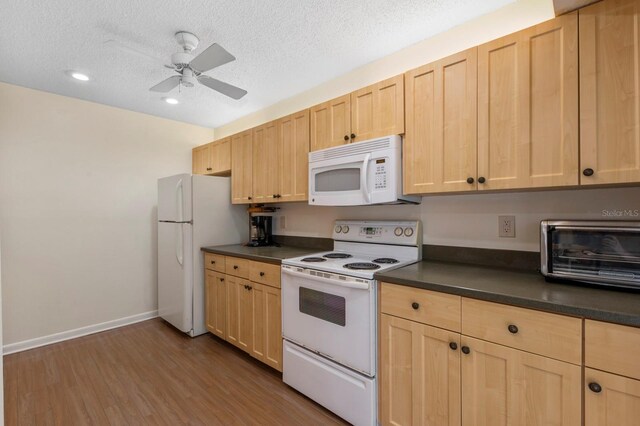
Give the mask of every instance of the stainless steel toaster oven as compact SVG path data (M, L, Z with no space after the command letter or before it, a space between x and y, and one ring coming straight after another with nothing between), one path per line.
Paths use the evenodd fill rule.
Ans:
M604 285L640 289L640 221L592 221L546 220L541 222L541 272L545 277Z

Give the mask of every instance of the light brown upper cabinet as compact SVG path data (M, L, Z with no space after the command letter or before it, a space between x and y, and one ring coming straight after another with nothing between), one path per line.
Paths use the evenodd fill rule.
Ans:
M580 120L581 148L580 159L582 172L581 184L602 184L640 182L640 71L638 67L640 59L640 2L633 0L606 0L579 10L580 42Z
M272 121L254 129L253 144L253 203L263 203L275 201L277 197L279 181L279 173L280 145L278 139L278 125L277 121Z
M405 74L406 89L405 98L406 127L403 145L403 188L405 194L416 194L475 190L477 173L477 48L473 48L410 71Z
M231 170L231 161L230 138L226 138L193 148L192 153L192 173L195 174L209 175L228 176Z
M243 204L252 203L253 179L253 130L251 129L232 136L231 138L232 170L231 180L232 190L232 204Z
M574 185L579 184L578 145L578 17L574 12L479 46L478 51L478 189L485 190L544 187Z
M310 109L310 121L311 133L310 135L311 151L315 151L348 143L350 139L351 115L350 95L346 95L315 106Z
M356 142L383 136L404 133L404 75L398 75L332 100L315 106L310 109L311 145L311 151L319 150L352 142Z
M308 156L310 143L309 110L305 110L278 120L279 154L279 187L277 193L277 201L283 202L292 201L303 201L308 199Z

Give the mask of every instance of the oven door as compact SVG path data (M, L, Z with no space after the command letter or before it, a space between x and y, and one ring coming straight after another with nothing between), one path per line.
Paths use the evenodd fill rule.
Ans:
M306 269L283 265L282 270L282 301L283 337L308 349L371 377L375 376L376 290L375 281L337 275Z

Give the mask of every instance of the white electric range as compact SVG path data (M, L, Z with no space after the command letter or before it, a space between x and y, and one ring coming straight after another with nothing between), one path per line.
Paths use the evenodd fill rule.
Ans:
M333 233L335 250L282 260L282 305L284 348L283 359L283 381L353 424L360 425L376 425L376 402L377 390L376 381L377 285L374 273L404 266L421 260L422 232L420 221L354 221L340 220L335 222Z

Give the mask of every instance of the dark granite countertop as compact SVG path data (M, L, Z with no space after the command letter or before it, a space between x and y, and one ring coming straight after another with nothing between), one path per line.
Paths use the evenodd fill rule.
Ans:
M538 273L443 262L422 261L415 264L375 275L377 280L485 300L604 321L640 327L640 293L589 287L579 285L547 282L542 275Z
M282 259L297 257L318 252L318 248L312 248L289 246L282 245L278 247L274 246L262 247L249 247L242 244L215 246L206 247L202 247L201 250L206 252L249 259L252 260L276 264L281 264Z

